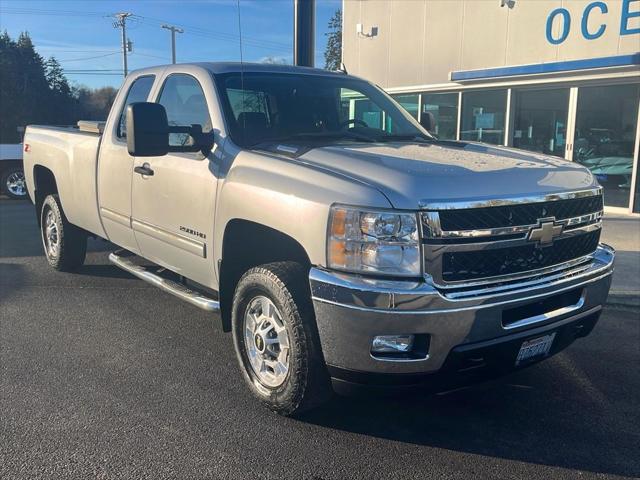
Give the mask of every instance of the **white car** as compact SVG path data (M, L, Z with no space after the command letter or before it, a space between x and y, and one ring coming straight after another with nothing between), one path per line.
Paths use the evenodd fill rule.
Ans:
M0 192L5 194L11 198L18 199L27 199L27 192L23 168L22 153L22 144L0 144Z

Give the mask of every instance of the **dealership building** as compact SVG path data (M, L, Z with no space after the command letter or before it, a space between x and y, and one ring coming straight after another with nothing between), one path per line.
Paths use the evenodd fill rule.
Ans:
M621 213L640 212L640 176L638 172L640 95L640 0L343 0L343 62L348 72L368 79L384 88L417 119L429 111L435 119L434 132L442 139L474 140L540 152L583 164L593 172L604 187L606 210ZM362 112L367 122L375 121L377 112ZM364 105L358 111L376 107Z

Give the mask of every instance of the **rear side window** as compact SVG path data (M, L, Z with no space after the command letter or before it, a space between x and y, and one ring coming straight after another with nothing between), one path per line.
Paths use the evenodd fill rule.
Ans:
M184 74L175 74L168 77L163 87L159 101L166 109L169 126L188 126L194 124L201 125L203 132L206 133L212 131L212 124L203 90L199 83L194 77ZM194 141L188 134L180 133L170 133L169 144L175 146L190 145Z
M117 138L126 138L126 114L127 106L132 103L148 101L147 100L156 76L142 76L135 80L129 89L123 108L121 112L117 130Z

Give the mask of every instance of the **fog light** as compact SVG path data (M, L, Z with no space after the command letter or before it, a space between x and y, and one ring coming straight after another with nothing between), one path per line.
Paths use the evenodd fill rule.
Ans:
M372 353L406 353L411 351L414 341L414 335L386 335L384 336L376 336L373 340L371 349Z

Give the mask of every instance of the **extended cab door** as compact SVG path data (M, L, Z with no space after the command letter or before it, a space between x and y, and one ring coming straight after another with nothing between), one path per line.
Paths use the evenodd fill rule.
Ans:
M156 76L148 74L129 78L122 91L127 93L124 101L115 103L100 146L98 168L98 196L102 223L110 241L133 252L140 253L135 239L131 224L132 199L131 195L133 168L134 159L128 154L126 139L126 107L131 103L148 101Z
M214 285L214 267L212 258L214 209L217 180L215 173L214 151L207 157L199 153L170 153L164 156L135 158L135 166L145 167L149 175L133 173L132 225L137 242L145 258L206 286ZM185 73L174 73L167 76L160 90L157 101L165 107L170 126L200 124L205 134L213 129L208 103L201 82L193 76ZM186 145L193 139L186 134L170 134L170 145ZM209 85L209 91L213 92L213 86Z

